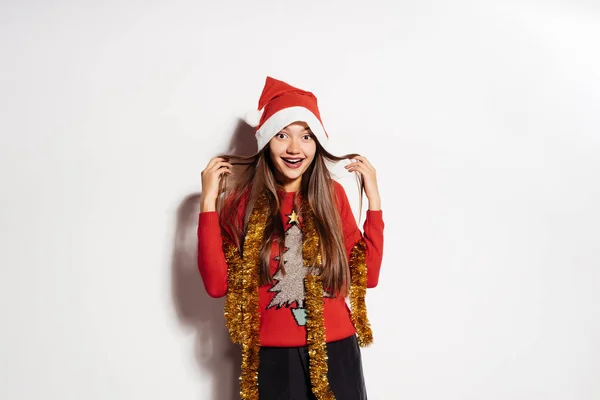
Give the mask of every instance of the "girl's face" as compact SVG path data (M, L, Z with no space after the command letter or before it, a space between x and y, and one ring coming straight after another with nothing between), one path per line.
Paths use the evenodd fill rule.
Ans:
M302 176L314 159L316 151L316 143L312 133L306 123L302 122L294 122L283 129L270 140L269 145L269 149L271 158L275 167L275 177L283 186L285 191L291 192L299 189Z

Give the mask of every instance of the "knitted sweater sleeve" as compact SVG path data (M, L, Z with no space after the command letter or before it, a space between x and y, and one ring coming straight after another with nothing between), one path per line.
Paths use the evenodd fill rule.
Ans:
M227 292L227 266L222 246L222 239L218 213L215 211L211 212L200 212L197 231L198 243L197 256L198 268L206 290L209 295L216 298L225 296Z
M337 197L338 209L340 214L347 254L349 255L355 244L363 238L366 246L367 287L372 288L376 287L379 281L380 271L383 256L384 230L384 224L381 210L375 211L367 210L366 217L363 227L363 234L358 227L344 189L342 185L334 181L335 192Z

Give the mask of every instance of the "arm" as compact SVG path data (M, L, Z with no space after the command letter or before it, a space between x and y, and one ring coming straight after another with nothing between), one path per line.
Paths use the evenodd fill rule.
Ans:
M225 296L227 292L227 266L222 247L222 241L218 215L216 211L200 212L197 232L198 240L198 255L197 253L198 268L204 284L205 289L210 296L216 298Z
M198 240L197 265L207 293L212 297L223 297L227 292L227 266L223 250L219 217L216 211L216 202L219 192L219 183L221 176L231 174L231 164L221 157L215 157L209 161L207 166L202 172L202 191L197 234Z
M366 250L367 282L367 287L372 288L376 287L378 283L383 254L383 247L384 239L383 234L384 228L384 224L381 210L368 210L363 227L364 234L359 230L347 197L344 189L339 183L334 181L335 189L342 225L347 254L349 255L354 245L362 239L364 239Z

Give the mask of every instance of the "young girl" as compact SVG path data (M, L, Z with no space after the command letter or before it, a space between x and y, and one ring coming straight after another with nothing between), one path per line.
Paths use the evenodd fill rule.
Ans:
M213 297L226 296L225 319L232 341L242 345L241 398L266 400L285 399L317 399L360 400L367 399L359 347L372 343L372 335L366 313L365 289L377 286L382 256L384 226L375 170L366 158L354 154L338 158L327 151L327 134L322 123L315 95L268 76L259 103L259 120L254 122L259 153L249 157L226 156L213 158L202 173L202 195L198 229L198 267L208 294ZM345 169L359 174L369 205L362 233L358 228L343 187L331 178L326 162L337 162L345 159L354 160Z

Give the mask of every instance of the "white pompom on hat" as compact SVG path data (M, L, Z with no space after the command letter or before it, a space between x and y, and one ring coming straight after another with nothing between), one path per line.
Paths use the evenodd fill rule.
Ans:
M263 113L262 110L252 110L248 112L247 112L244 118L245 122L252 127L257 128L260 123L261 118Z

